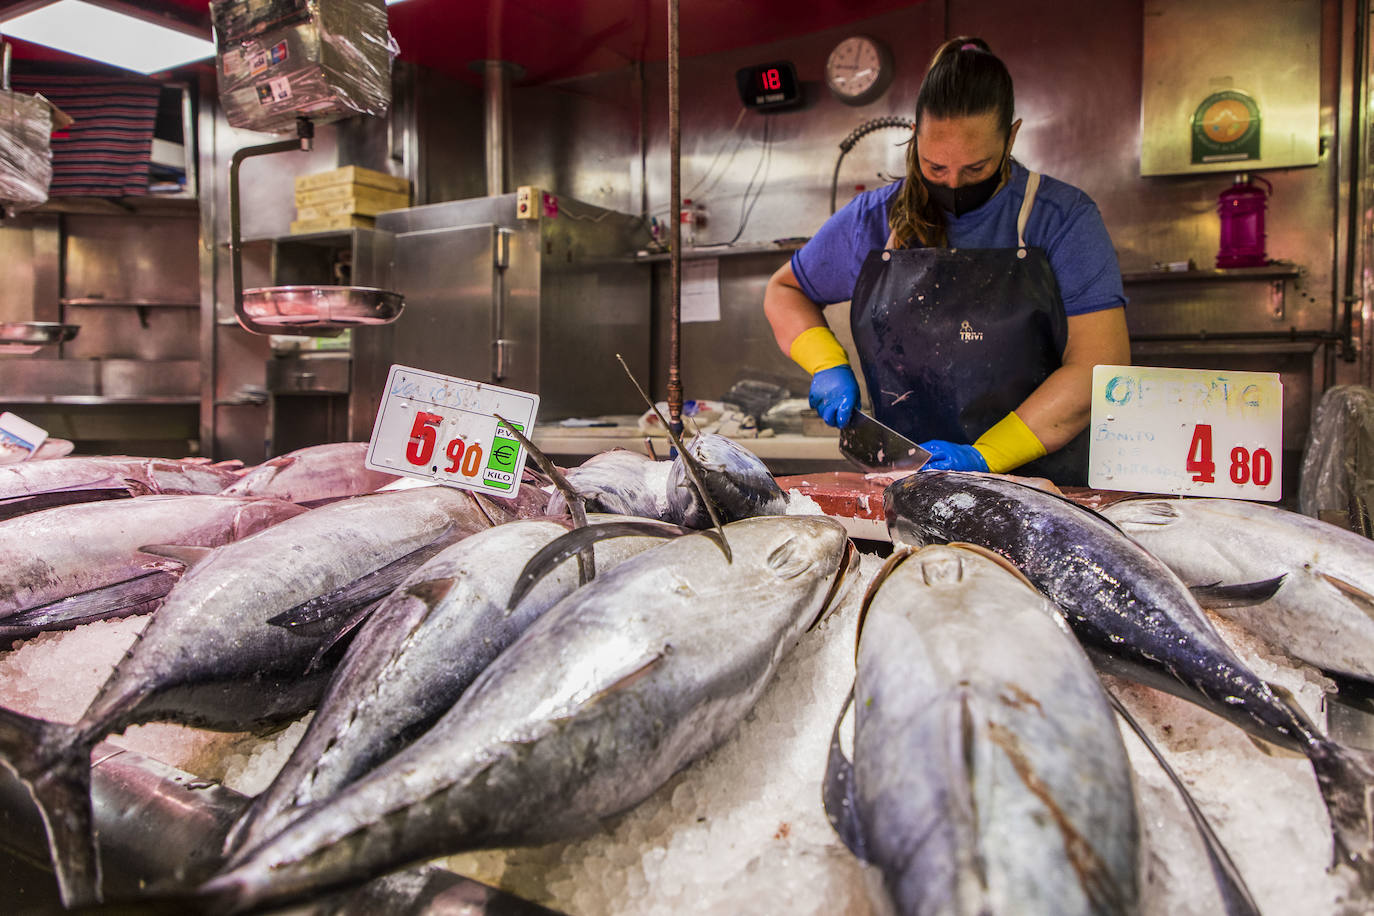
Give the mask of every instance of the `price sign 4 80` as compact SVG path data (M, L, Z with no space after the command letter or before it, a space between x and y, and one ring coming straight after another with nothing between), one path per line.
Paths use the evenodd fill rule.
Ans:
M1241 446L1231 448L1229 474L1231 482L1237 485L1251 484L1262 487L1269 484L1273 477L1273 457L1266 448L1257 448L1252 451ZM1197 424L1194 429L1187 456L1186 471L1193 475L1192 480L1197 482L1214 483L1216 466L1213 459L1212 428L1211 424Z
M430 462L438 443L437 427L444 419L439 415L420 410L415 416L406 450L406 458L412 465L423 466ZM481 445L476 443L469 445L460 437L449 441L445 447L445 453L451 464L443 470L448 473L459 473L467 478L476 477L481 470L483 453Z

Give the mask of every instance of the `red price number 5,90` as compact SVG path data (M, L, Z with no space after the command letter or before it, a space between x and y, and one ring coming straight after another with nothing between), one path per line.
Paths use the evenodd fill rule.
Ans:
M421 411L416 414L406 449L406 458L413 465L422 466L428 464L437 446L438 439L437 428L443 418L439 415ZM446 445L445 452L451 464L444 470L448 473L460 472L464 477L475 477L480 472L483 450L479 444L468 446L461 438L455 438Z
M1253 452L1241 446L1231 448L1230 481L1237 485L1252 483L1257 486L1266 486L1272 481L1273 467L1273 457L1266 448L1257 448ZM1197 424L1189 446L1185 470L1193 475L1192 480L1197 482L1214 483L1215 463L1212 457L1212 428L1210 424Z

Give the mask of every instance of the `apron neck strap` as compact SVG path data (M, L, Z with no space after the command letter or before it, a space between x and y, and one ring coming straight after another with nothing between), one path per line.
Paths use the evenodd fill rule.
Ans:
M1019 256L1023 257L1026 248L1025 235L1025 229L1028 222L1041 176L1037 172L1031 171L1028 175L1025 193L1018 217L1017 222L1018 244Z

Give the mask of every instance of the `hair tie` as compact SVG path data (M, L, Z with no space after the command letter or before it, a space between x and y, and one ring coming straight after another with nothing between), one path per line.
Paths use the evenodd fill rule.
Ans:
M969 42L960 46L959 50L982 50L976 43Z

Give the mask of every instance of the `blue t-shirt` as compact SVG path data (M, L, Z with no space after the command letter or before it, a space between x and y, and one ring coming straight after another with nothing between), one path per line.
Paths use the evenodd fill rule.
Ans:
M1026 244L1044 250L1057 280L1066 314L1075 315L1122 306L1126 303L1117 256L1095 203L1082 190L1042 175L1026 230ZM862 193L826 221L811 240L792 256L792 268L803 292L817 304L825 305L850 299L864 261L871 251L884 248L890 232L888 208L903 182L897 183ZM1013 160L1011 180L981 207L957 217L946 213L949 245L953 248L1016 248L1017 240L1016 224L1026 187L1028 170Z

